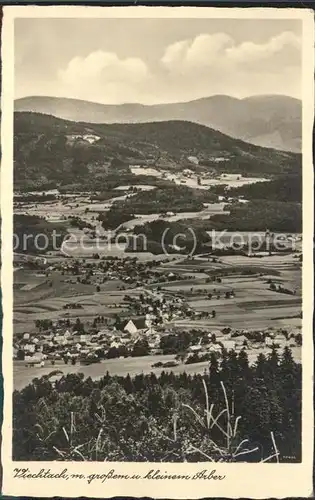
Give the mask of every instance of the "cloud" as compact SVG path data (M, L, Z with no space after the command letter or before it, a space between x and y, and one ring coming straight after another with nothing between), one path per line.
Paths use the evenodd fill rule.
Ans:
M168 93L179 96L184 100L215 94L226 94L239 97L262 94L286 94L299 97L301 92L301 41L293 32L285 31L260 43L245 41L238 43L227 33L201 34L193 39L182 40L168 46L160 60L160 66L167 84Z
M161 61L162 65L170 71L188 71L192 69L208 67L214 63L218 63L225 50L233 44L233 39L228 35L224 33L217 33L212 35L202 34L191 40L184 40L173 44L167 47Z
M284 32L281 34L271 38L264 44L257 44L250 42L244 42L240 45L231 47L226 50L226 55L229 60L239 63L243 63L250 64L258 62L261 60L271 59L275 56L281 55L286 51L299 57L301 41L293 32ZM294 63L292 59L290 63Z
M149 71L144 61L136 57L131 57L124 59L120 59L114 52L105 52L100 50L91 53L85 57L76 57L69 61L66 67L58 72L58 82L68 94L70 89L75 96L81 98L87 98L87 94L94 95L94 99L99 99L104 100L105 94L110 101L123 100L137 93L135 89L150 77Z
M186 72L214 68L218 68L227 70L229 67L234 70L237 66L248 65L257 66L262 61L268 61L273 65L272 59L278 56L290 55L290 65L294 64L298 64L300 57L300 39L292 32L284 32L271 38L265 43L259 44L247 41L240 44L237 44L232 37L224 33L206 34L202 34L191 40L184 40L171 45L167 47L161 61L162 65L170 72Z
M180 40L165 47L163 55L150 60L150 67L139 57L132 55L122 59L117 53L101 50L94 51L85 56L73 57L58 73L55 80L50 79L50 88L45 87L45 93L111 104L134 102L149 104L164 102L186 101L215 94L225 94L237 97L264 94L286 94L299 97L301 92L301 41L293 32L285 31L260 43L248 41L237 43L233 37L226 33L202 34L190 39ZM38 83L40 89L38 93L42 93L44 86Z
M208 65L218 61L218 59L226 49L232 45L233 39L228 35L224 33L218 33L213 35L200 35L195 38L189 47L186 54L186 62L190 65L194 66L203 65Z

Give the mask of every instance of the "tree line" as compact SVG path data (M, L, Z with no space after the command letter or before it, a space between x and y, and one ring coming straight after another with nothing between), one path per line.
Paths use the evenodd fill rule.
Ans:
M153 373L147 375L141 374L134 377L110 376L108 372L99 380L94 380L81 374L69 374L58 379L58 371L37 379L20 391L15 391L13 395L13 460L50 460L165 461L172 462L212 460L258 462L269 459L284 462L299 462L301 458L301 366L293 361L290 349L286 348L280 358L275 349L269 356L259 355L255 364L250 365L245 350L239 353L223 351L221 360L212 352L209 367L203 375L177 374L164 371L158 376Z

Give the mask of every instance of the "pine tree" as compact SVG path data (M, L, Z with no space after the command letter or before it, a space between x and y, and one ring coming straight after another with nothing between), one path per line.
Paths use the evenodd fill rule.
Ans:
M227 366L228 371L229 375L229 381L231 382L235 381L238 377L240 372L240 369L236 352L233 350L228 353Z
M162 403L163 399L161 388L157 385L150 387L149 390L147 400L147 405L149 410L151 414L156 415L160 413L162 407Z
M210 356L209 371L210 375L210 379L213 377L217 376L219 372L219 368L218 357L216 353L215 352L211 352Z
M209 373L208 381L207 385L208 385L210 390L211 398L214 399L216 398L218 393L221 389L220 388L220 379L219 366L217 353L213 352L210 354Z
M226 381L227 380L229 376L228 365L228 353L226 349L224 348L223 347L221 355L220 372L220 377L222 381Z
M238 355L239 374L240 378L246 382L246 384L250 383L253 377L253 372L250 368L249 366L249 362L247 352L243 348Z
M275 347L273 347L271 353L268 358L267 363L267 367L266 374L268 377L268 379L272 379L273 380L277 379L279 372L279 356Z
M124 380L124 388L127 394L132 394L134 391L134 385L129 374L130 373L128 373Z
M292 352L290 348L286 346L283 351L280 362L281 371L284 373L290 373L294 374L295 370L295 363L293 359Z
M150 375L150 385L154 386L157 385L158 385L158 381L156 376L155 373L152 372Z
M260 353L257 358L257 360L255 364L255 376L257 379L261 379L264 380L265 378L267 367L267 360L264 354Z

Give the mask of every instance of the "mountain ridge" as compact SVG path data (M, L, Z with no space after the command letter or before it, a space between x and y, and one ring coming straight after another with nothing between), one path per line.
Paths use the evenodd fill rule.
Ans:
M15 185L43 185L47 182L69 184L79 181L83 183L102 181L115 176L120 180L119 175L124 171L127 176L131 175L129 165L153 166L171 171L181 171L185 168L191 168L249 175L276 175L295 172L299 174L301 167L301 155L264 148L247 143L241 140L232 138L206 126L186 121L174 121L127 124L95 124L65 120L45 114L22 112L16 112L14 116L14 165ZM194 167L189 157L197 157L199 165Z
M140 123L177 120L188 121L207 126L235 138L254 144L275 149L297 152L301 151L301 101L295 98L279 95L253 96L241 99L223 95L218 95L185 102L147 105L135 103L115 104L103 104L77 99L42 96L31 96L15 100L15 112L37 112L55 116L63 119L80 122L95 123Z

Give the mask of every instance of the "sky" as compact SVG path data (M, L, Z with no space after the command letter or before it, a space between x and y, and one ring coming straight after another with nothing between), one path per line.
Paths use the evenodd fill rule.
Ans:
M219 94L224 94L240 98L264 94L282 94L301 98L301 36L302 24L300 20L252 19L109 19L15 19L15 98L38 95L75 98L107 104L136 103L149 104L186 101Z

